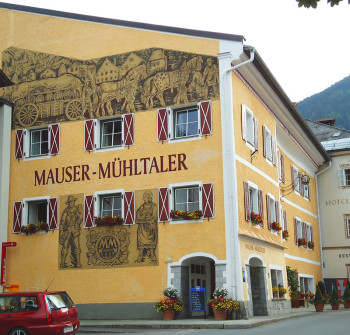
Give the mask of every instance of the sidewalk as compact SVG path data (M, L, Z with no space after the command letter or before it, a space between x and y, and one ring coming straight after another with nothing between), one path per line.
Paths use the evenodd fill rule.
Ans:
M310 307L293 308L290 313L284 315L272 316L259 316L244 320L235 320L217 321L212 317L208 317L205 319L184 319L167 321L161 320L81 320L81 330L85 330L94 334L93 328L116 328L135 329L139 328L146 329L207 329L242 329L260 326L268 323L277 322L288 318L301 317L316 313L314 306L310 304ZM331 305L326 304L323 313L327 313L338 312L331 310ZM340 310L345 310L341 305Z

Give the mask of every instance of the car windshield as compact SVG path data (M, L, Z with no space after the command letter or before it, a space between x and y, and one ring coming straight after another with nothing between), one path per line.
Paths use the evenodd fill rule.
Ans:
M51 309L70 308L74 306L74 304L73 302L67 293L60 293L58 294L51 294L47 295L47 299L49 308Z

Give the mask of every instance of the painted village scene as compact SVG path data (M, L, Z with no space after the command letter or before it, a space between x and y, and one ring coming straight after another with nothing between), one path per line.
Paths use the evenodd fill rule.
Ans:
M79 60L11 47L4 51L2 57L3 61L2 68L5 73L16 85L3 89L3 97L14 104L12 128L24 128L59 122L98 118L169 106L173 106L211 99L217 99L219 95L219 76L217 58L169 50L152 48L123 54L110 56L86 61Z

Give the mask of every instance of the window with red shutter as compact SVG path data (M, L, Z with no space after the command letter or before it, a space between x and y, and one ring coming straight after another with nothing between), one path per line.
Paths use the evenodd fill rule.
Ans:
M58 198L50 198L49 201L48 206L49 204L49 218L48 222L49 228L50 230L57 229L58 229Z
M60 150L60 124L53 124L49 126L49 131L50 145L50 149L49 151L51 155L54 155L59 154Z
M158 141L162 142L163 141L167 141L169 137L169 115L170 111L167 107L162 109L158 109L157 114L157 133Z
M124 223L127 224L135 224L135 195L134 191L129 191L124 193Z
M211 135L212 133L212 114L211 101L204 101L206 102L202 102L198 103L198 107L200 112L200 124L201 134L204 135Z
M206 183L202 185L202 208L203 218L214 218L214 188L213 183Z
M84 228L90 228L95 226L94 221L94 206L95 200L93 195L86 195L84 199Z
M134 145L134 114L126 114L124 115L123 116L123 129L124 141L124 145L128 146L133 145Z
M20 130L16 130L15 135L15 159L23 159L24 157L24 136L25 130L21 129Z
M13 233L20 233L20 230L22 226L22 210L23 206L22 202L16 202L14 203L13 214L13 229L12 227Z
M96 121L95 119L91 119L89 120L85 120L84 123L84 145L85 151L91 151L95 150L95 131Z
M158 221L163 222L169 221L169 192L168 188L159 188L158 191Z

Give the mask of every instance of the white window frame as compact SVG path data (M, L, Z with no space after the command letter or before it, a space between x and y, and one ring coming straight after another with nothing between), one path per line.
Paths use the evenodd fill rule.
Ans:
M272 295L272 288L275 286L278 288L279 287L278 285L283 285L285 288L284 282L283 271L283 267L276 265L270 265L270 275L271 291ZM275 276L274 277L273 273L276 273L276 285L274 285L273 284L273 280Z
M255 131L254 114L252 110L250 108L243 104L242 109L244 110L245 124L245 129L242 129L242 132L245 132L246 136L245 142L249 147L250 149L255 150L255 144L257 140L255 137Z
M347 182L346 173L348 170L350 175L350 168L340 168L338 171L338 185L342 187L350 187L350 179L348 184Z
M295 217L295 218L297 222L297 229L298 239L299 239L303 238L302 225L302 221L299 217Z
M270 199L270 215L271 223L274 222L276 222L277 215L276 214L276 207L275 203L276 201L274 195L273 195L269 193L268 194L268 195Z
M39 202L46 201L48 205L50 198L49 196L43 196L39 197L23 198L22 201L23 205L22 218L21 223L22 221L22 226L26 226L32 222L29 222L29 209L30 203L37 202ZM46 211L46 223L50 223L48 222L49 218L49 206L47 205Z
M350 238L350 215L344 215L345 219L346 236L346 238Z
M189 105L185 105L177 107L169 108L170 112L170 115L168 120L169 124L168 130L170 135L169 139L169 143L170 143L195 140L201 139L202 136L199 130L200 128L200 109L198 105L199 104L187 104ZM191 110L189 109L196 109L197 111L197 127L197 134L189 136L185 136L176 138L175 133L175 115L178 111L179 112L187 110Z
M51 156L50 153L50 144L51 146L50 139L50 131L49 126L43 126L45 127L41 127L24 129L23 140L23 145L24 155L23 159L26 160L35 160L48 158ZM31 136L33 131L44 130L42 129L47 129L48 135L48 153L43 155L39 155L33 156L31 154L31 141L32 143Z
M309 289L307 292L315 293L314 288L314 276L312 275L307 274L299 273L299 277L300 289L301 292L306 292L305 289L305 280L309 281L308 282L308 285Z
M100 213L101 205L101 198L104 196L112 195L117 194L121 194L122 198L121 205L121 211L122 213L121 218L125 219L124 218L124 203L125 193L124 189L113 189L115 190L110 190L98 191L94 192L95 205L94 208L94 217L99 217Z
M307 222L305 222L306 224L306 230L307 242L311 241L311 224Z
M280 151L277 147L277 157L278 177L279 182L282 182L282 171L281 156Z
M258 187L256 184L249 181L248 182L248 188L249 196L250 212L254 212L255 214L259 214L259 204L258 191ZM250 221L250 225L251 225L256 228L260 228L260 225L252 225Z
M122 116L112 116L114 117L110 117L99 119L95 119L96 121L96 125L94 128L94 139L96 147L96 152L103 152L119 150L124 149L125 145L124 144L124 124ZM103 123L115 120L120 118L121 120L122 132L121 137L122 135L122 143L123 144L114 146L108 147L101 147L102 141L102 127Z
M302 185L304 188L304 198L307 200L311 199L310 198L310 189L309 184L302 184Z
M284 218L283 212L283 208L281 204L280 206L280 224L282 228L282 232L284 230L286 230ZM282 234L281 235L282 237Z
M266 147L265 151L266 153L266 158L267 162L271 163L272 165L273 155L272 150L273 152L272 143L272 133L269 129L269 128L265 126L265 132L264 137L265 135L264 143Z
M299 171L297 167L293 166L293 171L292 184L295 183L294 192L297 192L295 193L300 194L300 184L299 175Z
M170 211L174 209L175 194L175 190L176 188L195 187L199 187L199 210L203 210L202 197L202 193L203 185L202 181L198 181L194 182L182 183L169 184L170 193L169 196ZM169 216L170 224L179 224L195 222L203 222L203 218L202 218L198 220L181 220L175 219L177 220L170 218Z

